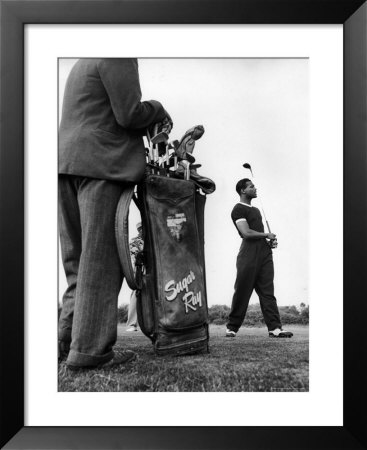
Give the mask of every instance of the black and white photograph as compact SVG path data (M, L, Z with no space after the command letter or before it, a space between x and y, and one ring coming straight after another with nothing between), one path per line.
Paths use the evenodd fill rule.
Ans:
M358 450L366 446L365 382L364 283L366 268L366 0L315 2L210 2L137 2L0 0L1 56L0 96L1 210L1 395L0 448L186 448L334 448Z
M59 249L58 300L58 392L309 392L310 204L310 70L308 58L93 58L58 58L58 243Z

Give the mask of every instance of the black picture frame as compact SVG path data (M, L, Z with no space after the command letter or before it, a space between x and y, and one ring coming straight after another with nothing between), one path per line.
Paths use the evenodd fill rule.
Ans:
M72 448L95 449L230 449L367 449L366 374L367 336L365 322L367 315L366 289L365 280L367 276L367 125L367 2L360 0L113 0L0 0L1 65L0 104L0 268L0 446L5 449L67 449ZM150 23L191 24L195 23L252 24L343 24L344 32L344 180L344 246L344 342L343 346L344 362L344 425L340 427L61 427L24 427L24 252L24 112L23 107L24 25L30 23L58 24L63 23ZM325 319L325 333L340 333L332 325ZM323 229L327 240L327 225Z

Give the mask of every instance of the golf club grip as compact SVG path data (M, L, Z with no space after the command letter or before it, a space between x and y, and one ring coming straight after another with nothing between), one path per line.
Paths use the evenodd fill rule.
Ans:
M142 288L138 284L135 276L135 272L132 264L129 241L129 226L128 221L130 204L134 194L134 185L131 185L124 190L118 203L115 219L115 234L117 247L122 269L128 285L133 291Z

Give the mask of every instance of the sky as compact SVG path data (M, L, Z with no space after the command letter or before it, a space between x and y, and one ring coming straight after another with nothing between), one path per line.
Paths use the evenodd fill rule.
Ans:
M204 126L206 132L196 143L194 151L195 161L203 166L197 172L214 180L216 184L216 192L207 196L205 215L205 256L208 305L223 304L230 306L236 274L236 259L241 240L231 220L231 211L239 198L234 188L238 180L252 175L241 166L247 161L252 166L258 197L251 203L259 208L262 204L272 232L277 235L278 248L273 250L275 273L275 295L279 305L298 305L302 302L308 304L309 286L309 190L310 186L309 121L309 59L246 59L242 58L198 59L139 59L140 83L144 100L159 100L172 117L174 125L169 139L180 139L187 129L199 124ZM59 59L59 112L61 112L65 80L76 59ZM130 236L136 236L135 224L140 218L134 205L130 213ZM119 298L119 304L129 302L130 290L124 282ZM59 278L60 298L66 287L65 276L60 262ZM256 303L258 299L255 293L249 302Z

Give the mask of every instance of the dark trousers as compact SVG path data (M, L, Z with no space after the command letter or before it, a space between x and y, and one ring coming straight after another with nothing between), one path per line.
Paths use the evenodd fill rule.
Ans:
M263 238L258 240L243 240L237 259L237 274L229 319L227 324L227 328L236 332L238 331L244 321L251 295L254 289L259 296L260 304L264 319L269 331L271 331L277 328L281 328L281 322L274 292L274 268L272 254L272 250Z
M117 310L118 296L123 280L123 276L115 239L115 215L118 202L124 187L122 184L83 177L64 175L59 175L59 228L62 259L68 286L63 298L62 310L59 320L59 340L71 343L68 362L79 366L97 365L113 358L112 348L117 338Z

